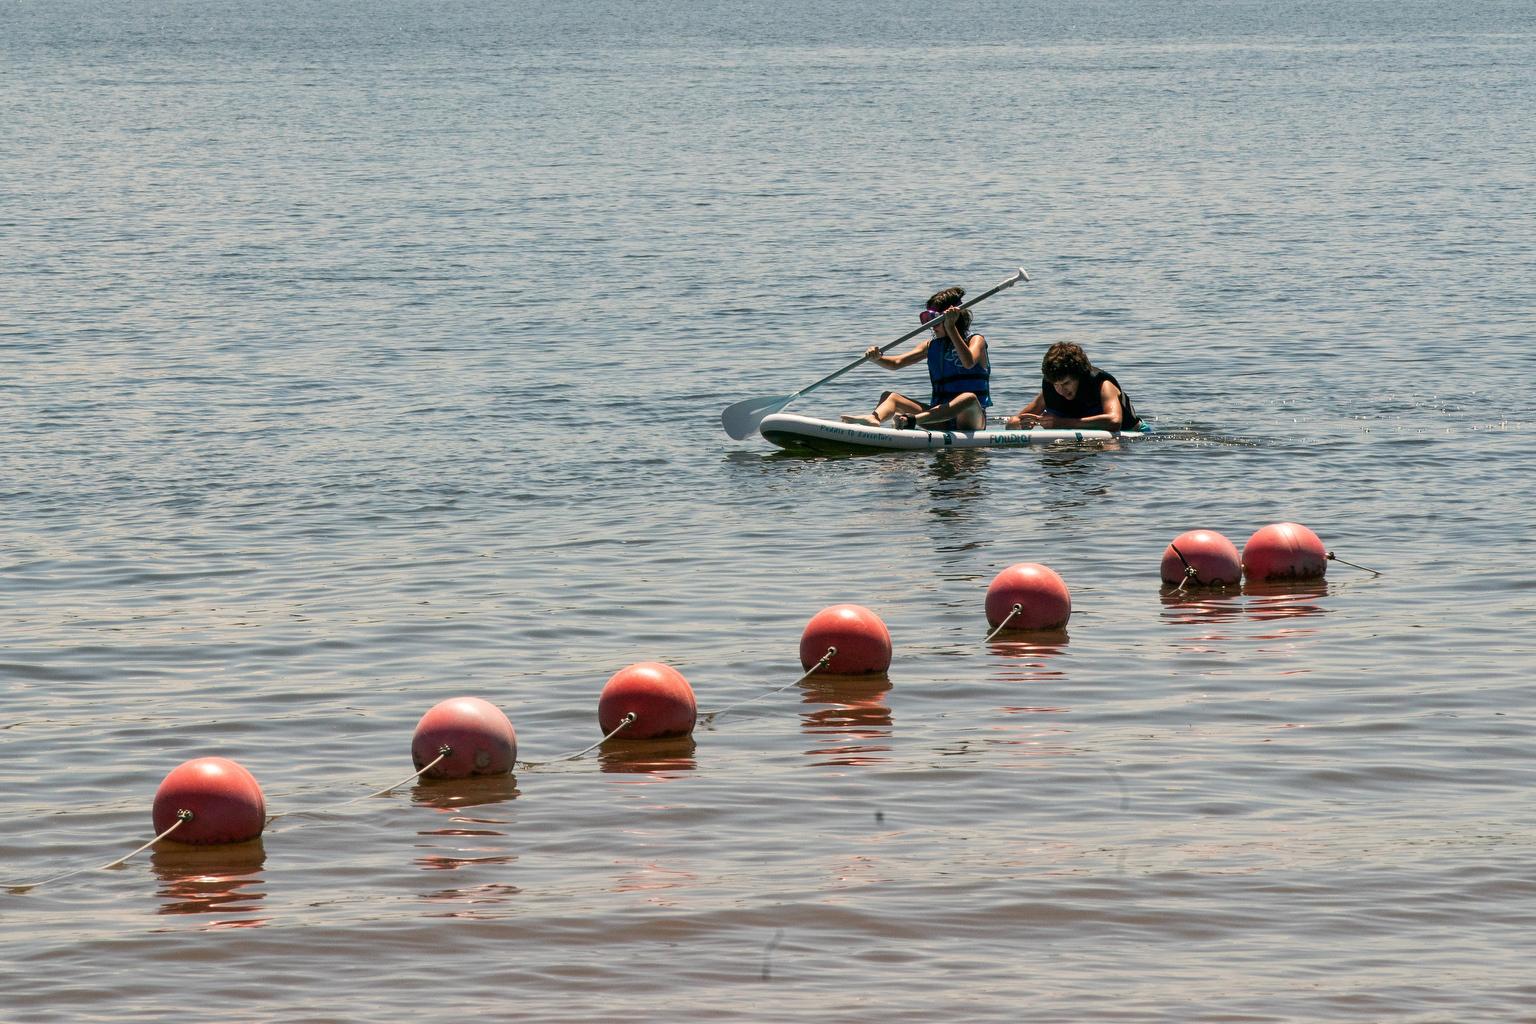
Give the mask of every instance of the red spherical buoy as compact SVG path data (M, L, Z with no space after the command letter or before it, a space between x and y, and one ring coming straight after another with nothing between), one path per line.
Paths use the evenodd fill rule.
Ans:
M1007 628L1013 630L1054 630L1066 626L1071 613L1071 601L1069 589L1060 575L1048 567L1037 563L1020 563L1007 567L994 578L986 593L985 610L989 626L996 628L1007 622ZM1014 614L1015 605L1020 609Z
M411 751L414 766L420 771L438 758L446 746L448 751L441 761L423 773L423 777L439 779L458 779L474 776L501 775L512 771L516 762L517 744L515 732L506 715L495 705L476 697L460 697L442 701L426 712L417 724L412 740Z
M626 715L633 714L635 719L618 736L625 739L653 739L686 736L692 733L698 715L695 696L687 680L674 668L657 662L641 662L629 666L614 674L605 685L600 696L598 710L600 726L605 736L619 727Z
M168 838L178 842L203 845L241 842L256 838L261 834L266 820L264 798L260 787L250 772L236 762L221 757L205 757L185 762L170 772L157 789L152 810L153 826L157 835L170 828L185 813L190 815Z
M808 670L817 665L832 647L836 652L822 670L835 675L861 675L887 672L892 659L892 645L888 630L883 622L873 611L855 604L839 604L824 609L813 617L806 627L800 642L800 658L802 667Z
M1241 560L1235 547L1229 539L1217 532L1208 530L1194 530L1183 533L1173 540L1163 554L1161 566L1161 578L1165 583L1192 586L1236 585L1241 580Z
M1297 523L1283 522L1262 527L1249 538L1242 552L1243 570L1250 580L1313 579L1326 574L1327 552L1322 542L1313 531Z

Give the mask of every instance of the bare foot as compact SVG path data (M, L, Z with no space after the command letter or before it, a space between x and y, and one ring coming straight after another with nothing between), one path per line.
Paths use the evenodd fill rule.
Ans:
M881 422L871 414L841 414L840 419L844 423L859 424L873 426L879 426Z

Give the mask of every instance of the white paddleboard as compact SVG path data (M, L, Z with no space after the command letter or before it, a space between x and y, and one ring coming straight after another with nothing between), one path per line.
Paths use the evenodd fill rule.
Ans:
M899 429L847 423L777 412L762 419L758 432L767 440L784 449L817 451L860 449L921 450L951 448L1020 448L1062 442L1102 442L1139 437L1151 431L1144 424L1132 431L1120 432L1086 429L977 430Z

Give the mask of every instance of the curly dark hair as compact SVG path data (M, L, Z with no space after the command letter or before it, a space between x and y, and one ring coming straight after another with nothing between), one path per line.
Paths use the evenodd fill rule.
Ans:
M936 312L941 312L953 306L958 305L965 294L965 289L961 287L950 287L935 293L927 300L926 308ZM969 337L972 316L969 309L958 311L955 317L956 326L961 337Z
M1042 360L1042 375L1050 382L1070 378L1081 380L1089 378L1092 374L1093 368L1085 352L1079 345L1069 342L1060 342L1051 346Z

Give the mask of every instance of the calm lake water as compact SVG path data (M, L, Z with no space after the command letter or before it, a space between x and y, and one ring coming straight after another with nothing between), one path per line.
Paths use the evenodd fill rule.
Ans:
M184 759L220 754L255 773L277 818L259 843L197 851L170 847L0 899L0 1015L10 1021L395 1021L475 1014L528 1021L1451 1021L1536 1019L1532 655L1536 375L1536 9L1529 4L1171 2L870 3L20 2L0 8L0 416L0 622L0 880L9 885L108 862L148 839L154 789ZM740 398L789 393L908 329L927 294L952 283L979 294L1023 264L1035 279L977 306L1002 413L1028 401L1046 345L1073 338L1123 381L1158 434L1122 446L805 459L725 437L718 412ZM897 652L888 680L811 680L720 718L685 743L620 745L499 780L423 785L348 804L410 774L411 730L437 700L475 694L507 710L529 762L574 752L597 739L596 698L610 674L640 659L676 665L711 709L794 681L799 635L815 611L843 600L868 605L888 623ZM1283 519L1309 524L1340 557L1322 584L1174 598L1156 577L1166 542L1193 527L1246 537ZM1022 560L1052 565L1073 589L1067 636L984 644L983 591L997 571ZM863 411L885 387L925 388L921 372L863 369L794 404L808 415Z

